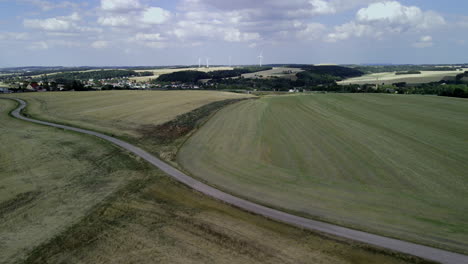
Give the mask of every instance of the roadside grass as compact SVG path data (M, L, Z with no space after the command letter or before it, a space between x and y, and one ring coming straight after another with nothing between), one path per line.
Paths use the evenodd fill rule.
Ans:
M77 222L92 209L94 205L98 204L109 195L129 181L143 177L143 172L136 167L137 163L131 159L119 149L94 138L36 125L14 119L8 115L9 111L17 105L11 100L0 100L0 263L12 263L20 261L35 247L47 241Z
M141 160L102 141L86 136L16 120L6 114L15 105L12 101L0 100L1 161L0 172L0 210L2 210L0 254L4 263L332 263L428 263L419 259L299 229L248 213L207 197L180 184Z
M465 99L443 98L432 96L416 96L361 94L315 94L294 96L267 96L257 100L250 100L226 107L216 114L185 143L179 151L177 161L184 169L200 179L223 190L263 204L300 215L362 230L468 254L468 204L462 201L468 200L467 172L468 168L468 103Z

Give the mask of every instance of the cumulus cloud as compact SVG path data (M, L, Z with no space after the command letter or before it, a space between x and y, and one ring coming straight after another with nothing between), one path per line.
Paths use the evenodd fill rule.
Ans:
M37 29L48 31L67 31L78 28L74 23L81 19L79 15L75 12L68 16L57 17L44 19L24 19L23 24L26 28Z
M79 4L68 1L58 2L53 2L42 0L21 0L17 2L21 2L38 7L43 11L47 11L55 9L67 8L74 9L78 8L81 5Z
M159 7L150 7L145 10L142 15L142 22L149 24L161 24L165 22L170 18L171 14L170 12Z
M356 17L357 21L364 23L381 23L393 25L401 25L421 29L426 29L445 24L445 21L443 17L436 13L431 11L423 12L419 7L413 6L405 6L396 1L388 1L386 2L374 3L365 8L360 9L357 13Z
M303 26L302 29L297 32L297 36L299 39L308 40L313 40L320 39L325 31L326 31L326 26L322 24L318 23L311 23Z
M117 15L115 16L109 16L99 17L98 19L98 23L103 26L119 27L122 26L128 26L132 24L131 19L132 18L122 15Z
M257 33L248 33L250 32L245 33L241 32L237 29L228 29L224 34L224 40L230 42L245 42L258 40L260 39L260 35Z
M150 34L146 33L137 33L134 38L134 40L141 41L161 41L165 38L161 37L161 34L157 33Z
M444 18L440 15L432 11L422 11L419 7L413 6L405 6L396 1L386 1L384 2L371 3L368 7L362 8L357 12L354 20L339 26L336 26L334 32L328 34L327 41L334 42L341 40L345 40L352 37L368 37L380 39L386 34L398 34L410 31L418 32L430 30L446 23Z
M105 11L114 12L123 12L140 9L142 7L139 1L137 0L101 0L101 9Z
M418 42L413 43L413 47L418 48L425 48L434 46L432 40L434 39L430 36L422 36L419 40Z
M312 7L312 13L319 14L332 14L336 12L336 10L334 6L329 2L327 2L323 0L310 0L309 4L310 3Z

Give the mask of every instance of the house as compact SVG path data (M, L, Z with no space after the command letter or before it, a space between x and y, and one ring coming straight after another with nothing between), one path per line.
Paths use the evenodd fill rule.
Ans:
M9 91L8 88L2 87L0 87L0 88L0 93L11 93L10 89Z
M35 91L37 91L40 87L38 83L36 82L31 82L26 88L26 90Z

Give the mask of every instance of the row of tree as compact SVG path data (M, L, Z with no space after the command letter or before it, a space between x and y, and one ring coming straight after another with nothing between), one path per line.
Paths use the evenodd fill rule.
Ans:
M121 78L128 77L147 76L151 76L154 74L151 72L138 72L131 70L99 70L97 71L71 72L66 72L54 74L50 76L43 76L42 79L49 78L65 80L87 80L92 79L99 80L106 79Z
M270 67L243 67L241 68L236 68L232 70L223 70L208 72L195 71L191 70L185 71L180 71L162 75L158 77L157 82L168 82L191 83L196 83L201 80L205 79L209 79L218 80L226 78L238 77L242 75L242 74L251 73L273 69Z

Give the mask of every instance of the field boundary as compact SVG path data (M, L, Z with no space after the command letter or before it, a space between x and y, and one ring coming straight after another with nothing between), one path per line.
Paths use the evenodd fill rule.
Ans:
M199 181L185 174L151 154L129 143L107 135L93 131L37 120L22 116L21 112L27 105L25 101L19 99L9 98L4 98L16 100L20 105L10 113L14 117L26 121L34 123L58 128L95 136L110 142L140 157L161 170L173 178L191 188L216 199L255 214L261 215L270 219L306 229L344 238L382 248L414 256L428 260L435 261L443 263L468 264L468 256L440 249L430 247L364 232L327 223L309 219L287 213L270 208L239 198L214 188Z

